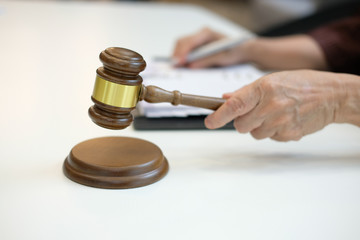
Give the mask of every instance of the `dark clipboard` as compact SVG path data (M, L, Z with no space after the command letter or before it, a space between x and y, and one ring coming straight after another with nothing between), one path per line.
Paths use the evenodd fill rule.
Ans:
M133 126L135 130L207 130L204 124L205 115L198 115L200 116L177 117L168 117L154 118L150 118L143 116L135 116L134 119ZM234 129L233 122L230 122L220 129L226 130L224 129L230 130Z

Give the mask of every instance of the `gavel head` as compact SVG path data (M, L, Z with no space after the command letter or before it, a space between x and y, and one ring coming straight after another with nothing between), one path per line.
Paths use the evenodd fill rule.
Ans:
M139 99L140 92L142 87L142 79L139 73L145 69L146 63L141 55L133 51L123 48L117 48L108 48L100 53L100 59L103 64L103 67L98 68L93 94L91 98L94 104L91 108L90 106L88 113L93 122L102 127L112 129L123 129L130 125L133 120L131 112L135 107Z

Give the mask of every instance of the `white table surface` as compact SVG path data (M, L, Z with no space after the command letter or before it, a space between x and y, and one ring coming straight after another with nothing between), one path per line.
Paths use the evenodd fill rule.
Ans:
M173 5L146 3L26 2L0 2L0 111L0 239L247 239L327 239L360 239L360 128L348 125L332 125L297 142L282 143L269 140L256 141L249 135L238 134L234 131L134 131L131 127L122 131L105 130L92 123L87 114L97 66L102 66L97 55L108 46L126 47L137 51L145 56L170 54L175 40L179 37L207 25L230 34L236 34L241 28L200 8L187 5ZM157 183L145 187L127 190L107 190L88 187L69 181L62 172L63 161L73 146L80 142L91 138L116 135L137 137L148 140L158 145L169 160L170 170L166 177Z

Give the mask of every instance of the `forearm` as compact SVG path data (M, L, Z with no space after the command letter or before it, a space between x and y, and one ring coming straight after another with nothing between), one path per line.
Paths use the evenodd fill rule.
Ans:
M337 99L337 105L334 116L335 116L334 122L341 123L348 123L360 126L360 76L349 74L333 74L337 76L338 83L339 81L341 86L338 90Z
M241 49L244 53L246 61L252 62L262 68L272 70L284 70L307 69L327 70L327 67L325 59L321 49L313 39L306 35L294 35L294 36L274 38L258 38L248 42L246 46Z

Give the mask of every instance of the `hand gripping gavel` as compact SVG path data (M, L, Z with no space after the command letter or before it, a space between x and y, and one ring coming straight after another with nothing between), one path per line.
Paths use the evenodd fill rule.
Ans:
M91 99L95 104L89 108L89 115L93 122L102 127L112 129L123 129L130 125L133 120L131 113L135 108L138 101L144 100L150 103L169 102L175 105L179 104L215 110L219 108L225 101L225 99L202 96L183 94L178 91L170 92L155 86L144 86L142 83L142 77L138 74L145 69L146 63L141 55L133 51L123 48L112 47L114 48L108 48L100 54L100 59L104 66L97 69L97 75L93 92Z

